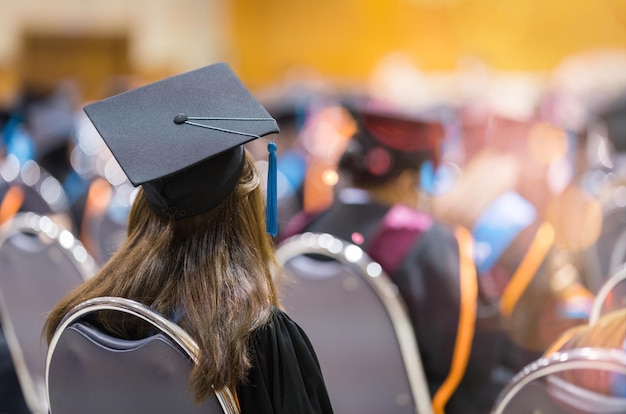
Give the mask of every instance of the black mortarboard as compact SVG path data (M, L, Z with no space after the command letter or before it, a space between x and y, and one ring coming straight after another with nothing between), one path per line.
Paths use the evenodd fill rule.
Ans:
M429 159L436 165L439 156L438 151L440 143L444 136L444 128L440 122L399 112L392 108L371 106L361 103L346 105L356 123L357 129L340 161L339 167L343 170L349 171L355 183L374 185L395 177L404 170L409 168L418 169Z
M244 162L243 144L266 135L279 132L277 123L251 94L226 63L218 63L137 88L86 106L84 110L134 186L143 185L145 196L152 209L161 216L180 219L205 212L218 205L232 191L240 176Z
M363 111L357 115L357 119L362 127L373 137L380 143L394 150L406 152L411 152L432 151L436 150L439 143L443 136L443 126L437 122L414 119L389 114Z

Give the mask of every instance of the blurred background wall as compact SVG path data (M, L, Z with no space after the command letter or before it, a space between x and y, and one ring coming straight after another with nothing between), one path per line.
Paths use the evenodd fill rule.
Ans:
M224 57L224 49L228 43L228 30L224 28L229 19L224 10L225 1L219 0L23 0L18 1L0 0L0 96L5 98L11 95L26 82L45 86L56 83L59 79L71 77L78 81L87 99L96 99L105 94L110 77L132 75L148 80L208 64Z
M111 76L130 75L148 81L217 61L228 61L251 88L263 88L290 77L321 77L347 84L370 82L373 76L390 57L401 55L404 62L427 73L443 73L456 70L468 62L478 62L496 70L537 73L552 70L567 56L599 48L626 48L626 0L319 0L313 1L257 0L0 0L0 102L7 101L24 83L53 84L62 78L71 77L78 81L86 99L98 99L107 93Z
M321 0L309 2L235 0L232 6L234 46L239 55L241 70L254 83L263 83L295 65L311 65L327 75L349 78L365 78L387 54L403 51L416 65L427 71L455 70L461 58L472 56L497 69L541 71L554 68L564 56L594 47L626 47L626 2L618 0L582 0L578 1L546 0Z

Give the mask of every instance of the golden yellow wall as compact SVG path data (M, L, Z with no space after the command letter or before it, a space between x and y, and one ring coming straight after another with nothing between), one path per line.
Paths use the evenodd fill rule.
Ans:
M379 61L391 52L402 51L419 67L425 70L453 70L459 57L473 55L497 70L550 70L565 56L596 47L626 47L626 0L159 0L117 0L95 1L57 0L0 0L0 103L9 99L21 82L20 59L24 52L23 36L31 32L62 36L125 36L128 40L128 59L134 72L150 80L187 70L220 60L228 61L250 87L263 87L281 79L285 72L295 66L312 66L325 76L359 82L366 80Z
M284 0L232 0L231 5L233 37L231 42L234 65L250 86L266 84L278 78L292 65L310 65L327 76L363 79L367 77L380 59L392 51L405 51L423 70L453 70L459 57L473 55L495 69L540 71L553 69L565 56L597 47L613 47L626 48L626 0L322 0L306 1Z

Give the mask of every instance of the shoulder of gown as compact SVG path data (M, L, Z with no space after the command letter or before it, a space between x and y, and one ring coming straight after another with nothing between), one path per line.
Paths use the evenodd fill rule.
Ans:
M253 365L247 376L247 382L236 387L242 414L333 414L329 398L315 351L306 334L299 325L280 309L274 308L270 321L263 327L254 332L250 342L250 355Z

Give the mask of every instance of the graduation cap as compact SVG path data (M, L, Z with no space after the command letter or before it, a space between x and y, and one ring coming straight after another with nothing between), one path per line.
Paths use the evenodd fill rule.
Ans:
M276 122L246 88L226 63L217 63L140 87L88 105L84 109L86 113L133 185L142 185L148 204L159 216L179 219L203 213L217 206L231 193L239 179L244 163L243 144L269 134L278 133L279 129ZM268 232L274 233L275 212L272 205L273 177L268 178ZM270 164L275 160L275 143L269 142Z
M359 103L346 106L357 124L357 131L340 165L347 169L352 171L353 179L363 182L367 181L372 184L394 176L406 168L419 168L428 158L436 165L438 161L440 143L445 133L443 125L439 122L401 113L389 108L382 108ZM349 153L354 150L354 154Z
M408 152L435 151L444 134L443 127L440 123L388 114L371 112L361 112L357 116L364 129L376 139L380 143L394 150Z

